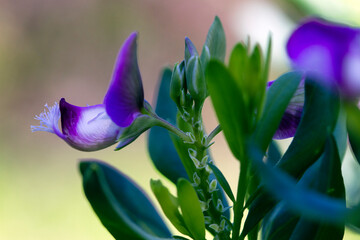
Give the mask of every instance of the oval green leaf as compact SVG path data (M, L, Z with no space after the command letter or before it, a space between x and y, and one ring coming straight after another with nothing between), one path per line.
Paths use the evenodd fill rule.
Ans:
M158 239L171 238L171 234L149 199L136 183L120 172L106 163L96 160L88 160L80 162L80 171L83 177L83 186L85 194L95 212L102 223L114 237L116 239L153 240Z
M195 190L189 181L185 179L179 179L177 184L178 200L183 217L184 221L194 240L205 240L205 222L200 203Z

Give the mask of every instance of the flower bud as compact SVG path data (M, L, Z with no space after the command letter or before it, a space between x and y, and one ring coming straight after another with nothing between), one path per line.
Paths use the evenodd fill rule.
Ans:
M185 81L185 66L184 62L179 63L181 64L175 64L172 74L170 86L170 95L171 99L175 102L178 107L182 106L181 105L181 103L180 98L182 93L182 89L184 85Z
M197 52L196 48L192 42L187 36L185 39L185 59L186 65L187 65L191 57L195 56L199 56L198 52Z
M186 70L186 80L188 91L189 91L191 96L195 101L200 101L198 102L204 101L207 95L207 93L205 79L200 60L198 56L192 56L187 63Z

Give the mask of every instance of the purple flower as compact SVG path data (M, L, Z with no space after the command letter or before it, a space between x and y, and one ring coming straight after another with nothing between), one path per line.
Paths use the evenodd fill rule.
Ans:
M55 103L52 107L45 105L47 109L35 118L40 121L40 126L31 126L32 131L45 131L53 133L57 135L71 146L79 150L86 151L93 151L105 148L119 141L119 148L123 147L133 141L144 131L155 124L149 115L152 111L150 106L144 99L144 94L139 70L137 60L137 33L132 33L125 42L120 50L115 64L114 71L110 85L102 104L92 106L82 107L75 106L68 103L63 99L60 100L60 104ZM61 131L59 127L59 121L61 117Z
M115 66L111 82L108 90L104 99L104 104L105 104L107 113L116 124L122 127L128 127L141 113L144 109L144 95L141 78L138 66L137 57L137 45L136 43L137 33L132 33L125 42L119 53Z
M287 52L295 68L307 71L319 79L326 82L326 84L332 87L338 87L343 94L349 97L360 96L360 29L352 28L347 26L329 22L318 19L309 19L298 27L292 34L287 44Z
M54 106L50 107L46 105L47 110L34 118L40 121L40 126L31 126L32 131L47 131L55 134L66 142L71 146L79 150L86 151L93 151L105 148L115 143L119 134L121 133L122 129L113 122L106 113L104 104L84 107L80 107L72 105L66 102L64 98L61 98L59 106L56 102ZM61 117L61 126L62 130L59 129L59 121Z
M274 136L273 135L273 139L284 139L286 138L293 137L300 122L303 110L305 98L304 80L301 80L299 85L288 105L287 109L285 111L279 126ZM271 86L274 81L269 81L267 84L267 89Z

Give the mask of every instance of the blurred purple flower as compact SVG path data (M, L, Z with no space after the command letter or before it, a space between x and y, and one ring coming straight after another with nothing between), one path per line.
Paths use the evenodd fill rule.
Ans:
M102 104L92 106L82 107L75 106L68 103L62 98L59 105L56 103L51 107L45 105L47 109L34 118L40 121L40 126L31 126L32 131L45 131L53 133L57 135L71 146L79 150L86 151L93 151L105 148L119 141L121 148L133 141L143 132L151 126L151 119L146 115L151 109L150 105L144 100L144 94L139 70L137 60L137 33L132 33L124 43L118 55L115 65L112 80ZM129 127L137 118L141 119L142 127ZM59 123L60 117L62 130L59 129ZM126 132L125 136L122 135Z
M360 29L352 28L347 26L329 22L319 19L309 19L298 27L292 34L289 39L287 45L287 52L293 64L296 69L304 70L318 79L325 82L329 87L338 87L343 94L348 97L360 96Z
M291 137L293 137L300 122L303 110L305 98L305 95L304 80L301 80L299 85L288 105L287 109L285 111L279 126L274 136L273 135L273 139L283 139ZM269 81L267 84L267 88L269 88L275 80L273 81Z

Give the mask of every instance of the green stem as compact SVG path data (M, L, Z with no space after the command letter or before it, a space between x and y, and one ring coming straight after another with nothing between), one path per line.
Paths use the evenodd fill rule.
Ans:
M175 126L158 116L154 117L158 120L158 124L157 125L166 129L178 136L184 141L187 142L191 142L192 140L187 134Z
M236 201L234 205L234 222L233 227L232 240L238 240L239 238L241 226L241 221L243 217L243 209L247 187L248 162L248 159L244 158L242 162L240 164L240 170L238 184Z
M208 136L206 140L206 146L208 146L213 138L219 133L223 130L222 129L220 125L218 125Z

